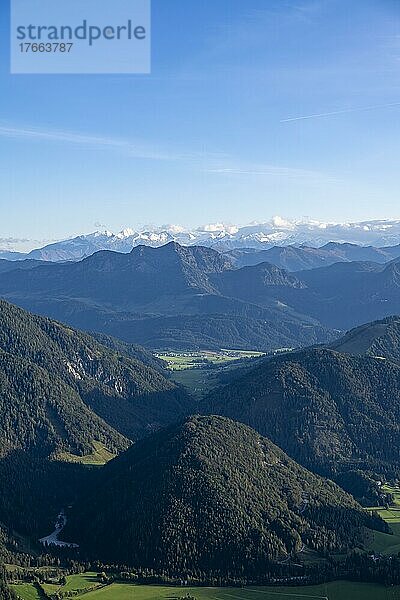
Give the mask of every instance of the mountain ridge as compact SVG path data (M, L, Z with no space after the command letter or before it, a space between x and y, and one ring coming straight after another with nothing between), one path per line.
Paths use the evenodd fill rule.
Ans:
M62 415L67 416L73 424L83 413L111 432L111 446L120 449L128 446L127 438L134 440L185 412L184 405L188 400L185 394L159 372L132 358L120 354L114 349L107 348L88 335L52 320L34 315L0 300L0 333L1 371L3 395L3 424L8 425L4 410L14 411L10 398L20 398L20 402L26 402L26 410L33 410L30 427L26 431L27 439L40 440L44 424L56 439L65 437L65 428ZM58 399L69 398L69 407L58 409ZM18 439L17 431L11 431L4 435L5 440ZM18 419L22 414L21 433L24 424L23 412L18 412ZM98 440L108 445L103 433ZM90 442L85 445L86 453L90 453ZM80 407L76 413L73 409L74 403ZM79 423L75 427L79 437ZM18 450L18 444L10 446ZM35 422L36 412L39 416ZM57 448L53 447L49 454Z
M367 356L354 356L323 348L310 348L260 361L255 368L222 387L215 389L202 401L202 407L208 414L221 414L245 423L268 437L302 465L327 476L334 477L342 471L357 469L391 474L395 477L398 471L400 440L400 368L396 363Z
M199 246L183 247L174 241L160 248L136 247L129 254L101 251L81 261L61 264L52 263L23 271L18 269L0 274L0 294L6 299L32 311L69 323L75 327L120 338L126 342L159 348L158 339L164 348L186 348L197 347L210 349L225 347L235 348L238 341L246 349L272 349L276 347L290 347L328 341L333 338L333 333L303 312L297 312L283 303L296 288L303 288L304 284L295 276L269 264L235 270L230 259L213 249Z
M219 223L192 229L171 225L160 227L133 229L128 228L116 234L108 231L100 231L53 243L20 256L11 254L9 248L3 251L3 257L12 259L26 257L44 260L79 260L99 250L107 249L123 252L128 252L137 245L160 246L172 241L176 241L183 245L203 245L226 251L236 248L250 248L265 249L273 246L306 245L319 248L330 242L350 243L363 245L386 246L400 244L400 220L377 220L348 223L333 223L308 220L288 220L281 217L275 217L263 223L254 223L246 226L226 225Z

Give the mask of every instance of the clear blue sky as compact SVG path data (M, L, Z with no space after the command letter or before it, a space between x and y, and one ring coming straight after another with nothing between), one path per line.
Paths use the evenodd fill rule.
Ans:
M400 2L389 0L153 0L153 64L151 76L25 76L8 74L8 3L2 0L0 51L0 238L53 239L96 229L101 225L113 230L147 224L177 223L190 226L219 221L244 224L254 220L266 220L273 215L335 220L400 217ZM339 113L289 121L284 119L322 114Z

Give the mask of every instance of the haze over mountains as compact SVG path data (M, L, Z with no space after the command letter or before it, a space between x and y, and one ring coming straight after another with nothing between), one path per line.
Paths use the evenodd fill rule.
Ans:
M15 260L26 258L55 261L78 260L88 256L100 250L110 250L120 252L130 252L134 246L143 245L158 247L174 241L182 245L202 245L224 251L247 248L263 250L276 246L309 246L313 248L319 248L331 242L355 244L365 246L386 247L400 244L400 221L393 220L369 221L354 223L327 223L309 220L291 221L275 216L270 221L242 226L218 224L209 225L195 229L186 229L177 225L136 230L126 229L117 234L107 231L101 231L54 243L32 251L28 254L16 254L7 246L0 254L0 258ZM368 260L372 258L359 257L358 260Z
M226 253L233 261L237 267L258 265L263 262L268 262L286 270L293 272L317 268L342 262L367 261L383 264L400 257L400 245L378 248L371 246L360 246L355 244L330 242L319 248L315 248L307 246L296 247L291 245L287 246L277 246L264 250L260 250L248 248L232 250Z
M32 311L69 323L79 328L103 333L152 348L253 348L269 349L313 344L333 339L333 334L314 319L299 313L283 303L293 290L300 290L305 286L298 278L268 263L236 270L228 257L212 249L203 247L183 247L173 242L160 248L136 247L128 254L102 251L80 262L61 264L53 263L27 270L17 269L0 274L0 295L12 302Z
M397 253L397 248L389 248L385 255L369 247L347 246L342 249L334 245L334 253L346 257L354 251L358 257L363 250L370 256L379 257L381 262L335 262L328 266L291 272L268 262L237 268L237 256L200 246L183 246L172 242L161 247L138 246L129 253L101 251L79 262L56 263L29 261L0 263L0 296L31 311L69 323L74 327L113 336L130 343L161 349L220 348L269 350L298 347L332 341L341 331L400 312L400 258L382 262Z
M304 550L324 561L333 552L365 551L375 531L388 532L385 522L360 508L390 502L380 483L400 478L400 314L400 245L377 246L330 242L320 247L285 245L262 249L247 247L230 249L172 242L159 246L139 245L124 251L98 250L80 261L56 247L56 261L49 260L54 247L35 259L0 260L0 532L14 530L36 540L43 535L60 506L71 506L66 536L81 547L81 557L183 575L193 573L204 580L209 573L254 578L260 573L287 572L287 562L299 561ZM224 370L213 381L213 391L193 393L174 383L165 365L149 350L160 349L172 351L223 348L271 351L270 355ZM110 461L104 468L88 469L87 465L101 462ZM124 244L129 236L117 238Z

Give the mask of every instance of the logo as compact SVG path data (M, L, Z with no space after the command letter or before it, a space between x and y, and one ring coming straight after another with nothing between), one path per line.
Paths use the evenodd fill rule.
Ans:
M150 0L11 0L11 72L17 74L102 74L113 73L148 74L151 70L151 11Z

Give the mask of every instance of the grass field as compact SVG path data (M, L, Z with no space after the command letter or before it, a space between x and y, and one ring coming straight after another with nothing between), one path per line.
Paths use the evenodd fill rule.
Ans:
M85 590L96 585L100 585L97 578L97 574L94 572L87 572L85 573L68 576L66 585L61 587L56 584L43 584L42 587L43 591L47 594L53 594L60 590L64 592L74 592L78 590ZM44 598L44 594L41 596L39 592L33 584L19 584L10 586L22 600L35 600ZM87 594L82 593L80 596L85 595L87 598Z
M231 368L235 368L235 362L241 359L248 358L258 358L264 354L256 351L226 350L217 351L179 352L157 354L157 356L165 361L172 374L172 379L177 383L184 386L192 393L199 398L219 384L219 377L220 369ZM215 367L221 367L217 370Z
M43 600L37 589L33 585L24 583L24 584L10 586L13 591L17 594L17 596L23 600Z
M125 584L115 584L90 592L75 596L87 600L172 600L185 597L188 592L198 600L306 600L400 600L400 587L386 588L382 586L369 584L360 584L340 581L317 586L301 587L288 587L278 588L274 587L240 588L177 588L158 586L144 586ZM24 585L12 587L23 600L40 600L39 596L31 585ZM73 576L68 578L68 585L63 587L63 591L70 591L83 587L77 578L82 576Z
M394 498L393 504L388 507L369 507L369 510L373 511L380 515L388 524L391 530L393 535L381 533L382 532L373 532L369 541L370 548L384 555L393 555L400 552L400 488L396 488L388 486L383 486L384 491L392 494Z
M88 572L76 575L68 576L66 585L62 586L62 589L59 585L47 584L43 584L43 590L48 594L54 593L61 589L63 592L70 592L78 590L84 590L91 587L95 585L100 585L96 573L92 572Z
M167 363L170 370L179 371L187 369L195 369L205 365L205 360L214 365L222 365L241 359L259 357L264 353L253 351L227 350L221 350L219 351L178 352L161 354L156 355Z
M93 451L90 455L82 456L78 456L68 453L64 452L59 454L56 458L61 461L77 463L95 466L101 466L113 459L116 456L110 452L102 443L93 440Z

